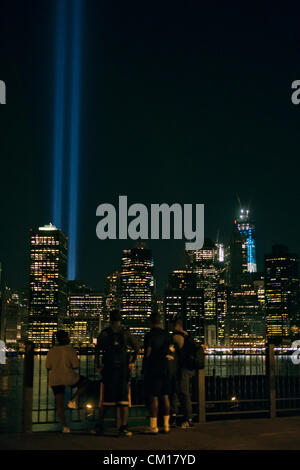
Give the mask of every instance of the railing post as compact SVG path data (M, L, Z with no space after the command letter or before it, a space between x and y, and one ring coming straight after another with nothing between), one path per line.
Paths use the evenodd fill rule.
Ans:
M205 385L205 368L197 370L198 394L198 422L203 424L206 420L206 406Z
M33 386L34 364L34 344L31 342L27 342L25 348L24 368L23 377L23 389L22 428L22 432L32 432L32 415L33 393Z
M267 344L266 351L266 371L269 391L270 413L270 418L276 418L276 388L275 365L275 359L274 344Z

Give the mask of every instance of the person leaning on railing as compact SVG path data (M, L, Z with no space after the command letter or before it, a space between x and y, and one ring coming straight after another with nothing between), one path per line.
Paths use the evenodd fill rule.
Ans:
M70 429L66 421L64 409L64 395L66 386L77 387L77 391L73 398L68 404L69 408L77 408L77 401L80 395L85 392L86 387L88 380L86 377L82 376L75 370L79 368L79 361L76 352L70 344L70 339L68 333L63 330L56 331L56 337L58 344L53 346L48 352L46 360L46 367L49 371L49 385L52 388L55 398L56 413L62 425L62 433L69 433Z

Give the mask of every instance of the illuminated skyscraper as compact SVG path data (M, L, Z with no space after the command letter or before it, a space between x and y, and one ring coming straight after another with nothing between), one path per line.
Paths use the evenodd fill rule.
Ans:
M291 327L300 327L299 302L298 304L299 294L298 259L297 255L288 252L288 247L281 245L276 245L272 247L272 253L265 256L265 288L266 314L267 334L270 340L278 340L279 342L288 338Z
M164 320L165 321L164 303L164 300L160 299L156 299L156 308L158 313Z
M110 312L115 309L120 309L120 272L116 271L106 277L104 287L104 320L103 327L108 326L110 318Z
M230 241L228 262L229 270L229 280L230 291L228 299L228 315L226 321L226 327L227 335L232 346L258 345L263 343L265 339L264 320L264 311L263 306L258 298L258 287L254 288L254 275L257 271L255 243L255 227L250 219L249 210L241 209L238 218L234 221L234 225Z
M231 234L229 253L229 283L232 289L237 288L244 281L247 276L248 271L247 266L247 251L245 242L244 238L239 231L236 224Z
M122 323L129 328L133 334L142 336L149 328L148 319L153 310L154 279L153 274L153 263L151 251L142 245L136 248L127 250L123 250L123 254L120 275L120 287L119 300L120 310L122 314Z
M247 255L247 272L252 273L257 272L256 256L255 239L255 226L251 221L249 215L249 210L241 209L240 214L236 222L237 227L241 235L245 240Z
M226 328L229 339L229 345L233 347L255 347L264 345L265 341L265 324L262 307L258 298L258 294L254 288L252 283L241 283L240 286L235 288L230 291L228 302L228 313L226 319Z
M253 282L253 286L255 290L257 293L258 299L263 310L265 310L265 281L264 274L262 273L257 273L254 278Z
M95 292L84 283L81 281L68 281L68 302L67 315L63 322L64 328L68 330L72 344L77 344L82 346L86 346L93 343L93 341L98 335L102 327L103 317L103 294Z
M10 288L6 287L3 292L2 305L1 334L0 339L4 340L8 346L16 346L20 341L25 339L24 334L26 327L28 312L28 304L24 303L22 298L18 291L12 291Z
M213 345L217 345L220 346L225 345L226 341L226 318L228 310L228 289L225 284L220 282L216 290L216 331L215 329L216 336L215 341Z
M255 273L257 270L255 240L255 227L250 219L249 210L241 209L239 216L235 221L234 227L230 243L230 282L233 287L237 287L240 283L245 281L246 278L245 273Z
M166 328L171 329L172 323L175 319L180 318L183 322L183 328L195 339L204 343L204 294L203 289L197 287L197 274L192 272L191 270L174 270L169 276L168 288L165 292L165 318Z
M205 239L204 244L201 250L187 251L188 263L188 267L196 276L196 284L198 289L203 289L204 297L205 342L207 345L214 346L224 344L225 333L224 329L227 303L227 291L225 287L224 278L225 273L224 252L223 245L214 243L209 239Z
M28 332L28 339L43 347L47 347L51 344L53 332L57 330L59 320L61 320L66 313L67 305L66 279L67 273L67 240L64 234L53 225L49 224L31 232L30 263L30 284L29 307Z

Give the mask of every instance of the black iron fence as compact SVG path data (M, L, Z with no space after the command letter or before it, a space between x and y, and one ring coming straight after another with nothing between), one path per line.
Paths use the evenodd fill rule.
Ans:
M239 416L280 416L284 414L296 414L300 412L300 374L299 365L292 361L293 349L276 348L271 345L266 348L251 348L235 349L215 348L206 350L205 369L195 372L191 382L191 393L195 420L202 422L213 419L233 418ZM54 397L52 392L48 385L48 379L45 364L47 355L36 353L29 349L25 355L22 371L23 376L22 415L23 430L43 430L57 426ZM132 406L130 412L130 420L142 422L148 414L145 404L143 380L141 372L142 360L139 356L131 380L131 388ZM97 400L85 396L77 410L67 410L69 421L79 428L84 427L93 422ZM79 351L80 367L80 374L89 378L93 384L99 383L100 379L95 368L94 351ZM66 402L71 396L71 391L66 388Z

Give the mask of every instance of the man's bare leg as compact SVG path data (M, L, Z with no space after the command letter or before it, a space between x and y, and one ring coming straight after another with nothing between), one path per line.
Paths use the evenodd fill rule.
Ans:
M55 400L56 414L63 427L63 431L65 427L66 428L68 429L68 423L66 422L64 404L64 393L60 393L55 395Z
M119 430L120 436L129 437L131 437L133 433L128 430L128 420L129 410L128 406L119 406L118 408L120 420L120 426Z
M164 417L163 415L164 425L164 432L169 432L170 428L169 430L170 411L170 402L169 397L168 395L164 395L163 398L163 409Z

